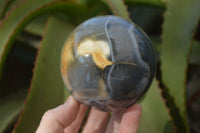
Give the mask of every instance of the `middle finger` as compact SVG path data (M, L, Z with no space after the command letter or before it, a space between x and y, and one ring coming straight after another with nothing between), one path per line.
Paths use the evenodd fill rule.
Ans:
M91 110L86 123L84 128L83 133L91 133L95 132L96 133L100 133L105 132L105 128L106 129L109 117L109 113L107 112L103 112L98 110L94 108L91 108Z

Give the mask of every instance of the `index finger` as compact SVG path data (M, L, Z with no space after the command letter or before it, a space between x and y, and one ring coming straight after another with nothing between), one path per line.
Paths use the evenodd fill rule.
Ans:
M53 133L57 132L61 133L64 133L64 129L74 121L77 115L80 108L80 104L74 99L70 96L65 104L61 105L58 107L54 109L52 109L46 112L43 116L39 126L36 132L37 133L46 133L44 132Z

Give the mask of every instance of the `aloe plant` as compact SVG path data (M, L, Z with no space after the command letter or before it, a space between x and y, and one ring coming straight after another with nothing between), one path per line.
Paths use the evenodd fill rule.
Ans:
M1 78L0 83L0 132L11 132L20 133L35 132L39 124L41 118L44 112L63 103L69 95L62 81L60 71L60 58L61 50L65 40L71 31L79 24L85 20L94 16L112 14L126 18L135 22L145 30L152 40L157 54L157 75L144 99L140 101L143 109L143 113L141 123L139 129L140 133L152 132L157 133L171 133L175 132L188 133L192 130L188 121L186 98L187 70L190 65L199 65L199 47L198 26L200 15L200 0L162 0L155 0L85 0L8 0L0 0L0 74ZM18 53L19 58L30 65L31 70L26 72L31 74L28 79L29 81L18 84L18 80L12 84L8 82L24 77L24 70L15 78L7 72L16 67L8 63L13 60L13 54L16 55L16 47L25 50ZM11 90L11 85L19 87Z

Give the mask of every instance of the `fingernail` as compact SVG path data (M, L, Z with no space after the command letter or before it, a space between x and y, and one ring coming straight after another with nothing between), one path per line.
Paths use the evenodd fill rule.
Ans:
M77 101L71 96L69 96L67 101L65 102L68 104L72 105L77 104Z

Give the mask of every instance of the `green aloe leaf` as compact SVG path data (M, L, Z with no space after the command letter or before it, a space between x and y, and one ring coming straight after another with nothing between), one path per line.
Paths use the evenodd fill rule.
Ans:
M53 108L61 104L66 96L65 95L64 85L62 79L61 80L60 63L60 55L62 47L66 38L71 31L72 31L73 27L72 25L66 22L64 22L53 17L51 17L48 21L48 23L45 31L44 38L42 42L42 45L39 51L32 81L31 89L28 97L26 105L17 127L15 131L15 133L30 133L35 132L36 129L39 124L40 121L44 112L51 108Z
M32 21L25 27L25 31L27 31L29 33L34 34L32 35L42 36L45 26L46 20L47 20L47 16L43 16L39 17Z
M143 111L141 122L139 128L139 133L160 133L164 132L169 133L175 133L175 131L171 123L171 119L167 108L165 105L164 99L162 98L160 89L156 86L158 86L156 80L154 80L150 88L145 96L145 97L141 103L141 104Z
M117 15L130 20L129 12L128 11L126 5L125 5L123 0L103 0L110 8L115 16L116 15Z
M7 6L7 0L0 0L0 20L3 18L5 13L4 14L5 10L4 12L5 8L6 4Z
M23 107L24 99L27 93L26 91L21 91L16 93L6 97L6 98L1 100L0 105L0 133L4 132L6 128L8 128L10 125L11 124L17 119L17 117L20 113Z
M0 5L0 19L4 18L9 11L23 0L1 0Z
M20 25L24 20L27 16L28 15L33 11L46 4L52 1L53 0L45 0L41 1L37 0L28 0L30 1L26 1L17 8L10 12L10 14L5 18L2 21L0 25L0 38L1 36L0 43L0 58L1 56L0 62L1 68L2 66L3 61L4 63L5 57L2 55L7 53L10 47L10 43L13 39L15 35L18 32Z
M200 53L199 55L200 49L200 42L198 41L194 41L192 44L191 55L190 53L189 62L191 64L197 65L195 64L200 64Z
M27 24L36 17L41 15L45 13L62 11L63 12L67 13L68 17L72 19L73 21L73 18L76 19L80 18L84 12L86 8L83 5L72 2L62 1L50 2L53 0L42 0L44 1L38 0L28 0L30 1L26 1L12 11L10 13L2 22L0 26L0 38L1 36L0 43L0 76L1 74L2 69L5 59L5 58L9 50L12 45L12 42L16 36L25 26Z
M176 122L175 124L178 126L178 131L185 132L189 130L187 122L186 104L185 91L186 71L188 64L190 45L192 44L192 40L200 15L200 7L199 9L200 1L198 0L187 0L183 2L182 0L172 0L167 2L167 10L165 14L165 18L163 26L163 30L161 50L161 62L162 80L169 96L167 100L170 101L168 106L169 106L171 110L171 114L172 114Z

